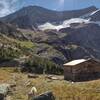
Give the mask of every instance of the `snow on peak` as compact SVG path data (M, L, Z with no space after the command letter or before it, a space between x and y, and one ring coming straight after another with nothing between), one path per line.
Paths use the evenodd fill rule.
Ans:
M63 28L70 27L70 24L75 23L89 23L91 21L89 19L75 18L71 18L73 19L65 20L62 24L58 25L54 25L48 22L42 25L38 26L39 29L43 31L45 30L52 29L56 29L58 31Z
M48 22L44 24L37 27L41 30L44 31L45 30L52 29L56 30L54 29L58 30L64 27L61 26L63 25L54 25Z
M63 25L69 26L70 24L75 23L89 23L90 20L88 19L77 18L73 18L69 20L65 20L63 23Z
M91 16L95 14L99 11L100 11L100 9L99 9L95 11L90 14Z

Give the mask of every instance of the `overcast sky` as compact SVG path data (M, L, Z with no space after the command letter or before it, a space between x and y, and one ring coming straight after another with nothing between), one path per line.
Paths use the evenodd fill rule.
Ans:
M99 8L100 8L100 0L0 0L0 17L4 16L16 11L17 10L25 6L32 5L42 6L43 7L54 10L70 10L79 9L91 6L93 5Z

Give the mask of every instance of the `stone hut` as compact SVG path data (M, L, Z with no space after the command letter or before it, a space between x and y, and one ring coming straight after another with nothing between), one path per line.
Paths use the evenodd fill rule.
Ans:
M85 81L95 79L100 78L100 62L98 60L94 59L77 59L79 60L74 60L65 64L64 65L64 78L65 80L76 81Z

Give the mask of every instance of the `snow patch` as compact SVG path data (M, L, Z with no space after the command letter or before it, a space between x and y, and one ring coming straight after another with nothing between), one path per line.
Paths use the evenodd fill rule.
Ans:
M42 25L38 26L39 29L43 31L46 30L50 29L54 29L58 31L63 28L71 27L70 26L70 24L77 23L89 23L90 21L90 19L86 19L78 18L71 18L73 19L65 20L62 24L58 25L54 25L48 22Z
M100 9L99 9L95 11L90 14L90 16L92 16L98 12L99 10L100 12Z
M73 23L89 23L90 19L86 19L78 18L72 18L72 19L64 21L63 24L63 25L68 26Z
M38 26L39 29L43 31L46 30L53 29L56 30L54 29L58 30L64 27L61 25L54 25L48 22L42 25Z

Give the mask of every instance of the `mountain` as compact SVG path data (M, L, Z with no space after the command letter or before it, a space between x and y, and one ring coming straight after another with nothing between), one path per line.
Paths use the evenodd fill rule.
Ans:
M21 51L25 52L24 56L30 55L33 56L35 55L35 57L37 56L41 58L45 58L50 60L57 64L59 64L61 65L67 61L75 59L83 58L87 57L91 57L100 59L100 46L99 48L100 40L100 26L99 19L95 21L94 19L97 18L99 18L99 9L93 6L91 7L79 10L67 11L56 11L48 10L48 9L36 6L28 6L30 7L25 7L18 11L14 13L0 19L1 20L0 25L0 32L1 34L13 39L16 41L18 41L17 44L21 43L22 46ZM17 47L20 48L20 46ZM95 16L97 17L92 17Z
M88 13L92 13L93 11L97 10L97 8L93 6L83 9L79 10L67 11L56 11L48 10L48 9L36 6L28 6L30 7L25 7L18 11L16 11L16 12L5 17L1 18L2 21L12 24L20 28L27 29L31 29L35 30L33 29L37 28L38 25L43 24L47 22L55 23L59 23L63 21L74 17L75 18L79 17Z

